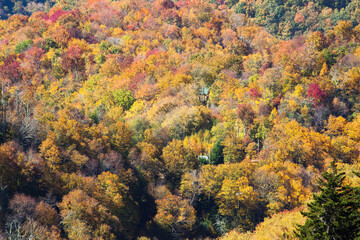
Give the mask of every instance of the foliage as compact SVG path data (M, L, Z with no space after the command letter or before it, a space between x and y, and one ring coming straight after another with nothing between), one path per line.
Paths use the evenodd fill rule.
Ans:
M275 214L270 217L264 219L264 222L260 223L256 228L254 232L241 233L235 230L231 231L221 238L221 240L242 239L247 239L251 240L260 239L268 240L275 239L296 239L296 235L292 232L296 229L296 225L305 223L306 219L303 215L302 217L300 210L296 209L290 211L286 211Z
M248 238L259 239L294 238L290 233L294 227L290 218L300 225L304 219L298 211L316 191L316 178L327 169L330 162L337 161L348 175L343 182L358 188L359 182L352 171L357 171L360 157L360 47L359 4L358 0L346 1L269 0L259 1L215 0L177 0L134 1L80 0L39 1L13 0L0 3L0 175L0 235L12 239L148 239L216 238L223 235L235 239Z
M20 53L22 52L31 46L32 44L33 43L31 39L30 40L26 40L21 42L17 45L16 45L15 49L15 53Z
M359 234L359 206L358 193L356 189L347 185L344 185L345 173L341 172L339 173L335 165L335 162L332 162L331 171L327 171L322 174L322 178L318 179L318 187L320 191L318 194L314 194L312 202L308 203L308 210L301 213L308 218L304 225L299 226L296 235L302 239L317 239L321 238L346 239L356 239Z

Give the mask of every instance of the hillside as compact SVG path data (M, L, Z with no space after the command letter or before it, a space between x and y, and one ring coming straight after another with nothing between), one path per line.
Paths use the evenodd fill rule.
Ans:
M165 239L195 239L224 237L230 239L281 235L281 230L291 239L295 223L302 223L304 219L299 212L317 191L317 179L335 160L339 169L346 172L346 183L359 187L359 181L352 171L359 171L360 137L360 31L357 1L231 1L111 0L65 1L39 2L42 7L33 11L24 10L18 16L12 6L0 21L0 77L1 81L0 126L0 233L10 239L133 239L143 237ZM30 3L23 1L24 9Z

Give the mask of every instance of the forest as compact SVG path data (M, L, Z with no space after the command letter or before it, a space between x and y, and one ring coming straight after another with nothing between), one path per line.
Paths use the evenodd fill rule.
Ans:
M0 238L12 240L29 239L43 240L188 239L272 239L328 239L324 229L333 226L332 239L356 239L360 234L360 0L143 0L18 0L0 1ZM330 207L337 220L319 228L313 226L320 223L315 219Z

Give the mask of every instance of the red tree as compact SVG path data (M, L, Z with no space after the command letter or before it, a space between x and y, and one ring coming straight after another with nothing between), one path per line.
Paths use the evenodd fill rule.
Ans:
M82 56L83 53L81 48L77 46L71 46L67 52L64 56L62 61L62 65L65 71L76 71L80 72L84 70L85 66L85 61L83 57Z
M312 83L309 87L307 93L308 97L313 99L314 104L316 104L323 103L326 99L326 93L324 93L320 87L315 83Z
M0 66L0 76L4 79L8 79L12 81L12 82L20 79L21 77L20 64L19 60L18 62L15 55L10 55L4 59L4 64Z

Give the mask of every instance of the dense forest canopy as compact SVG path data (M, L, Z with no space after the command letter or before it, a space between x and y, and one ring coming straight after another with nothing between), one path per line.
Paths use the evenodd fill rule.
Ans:
M360 1L356 0L317 0L313 1L305 0L235 0L203 0L217 6L225 6L237 14L242 14L246 16L247 20L256 25L264 27L268 32L281 39L289 39L295 36L299 36L314 31L326 31L336 26L339 21L344 20L349 21L355 26L359 24L360 18ZM33 1L25 0L12 0L8 1L0 2L0 18L6 18L14 14L21 14L30 15L37 11L48 11L55 3L62 4L63 8L70 10L74 8L78 5L83 5L83 1L67 0L69 1L59 0L37 0ZM153 1L146 0L152 4Z
M52 6L54 5L56 1L52 0L37 0L33 1L23 0L4 0L0 1L0 18L5 19L9 17L14 14L21 14L30 15L35 12L40 11L49 11Z
M158 0L88 0L50 1L2 1L0 28L0 233L10 239L134 239L138 238L179 239L186 238L265 239L295 238L293 231L297 224L304 224L306 218L300 212L318 189L317 180L335 160L338 170L347 173L341 183L357 188L360 184L355 172L360 170L360 33L358 1L300 1L256 0L252 1Z

